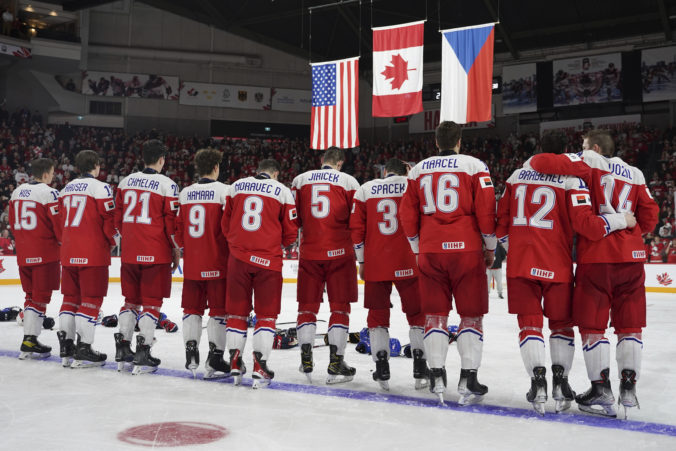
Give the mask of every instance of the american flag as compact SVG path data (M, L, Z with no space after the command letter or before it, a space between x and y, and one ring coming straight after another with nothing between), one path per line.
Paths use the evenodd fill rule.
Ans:
M358 98L359 94L358 79L358 57L336 61L312 64L312 84L311 137L311 148L316 149L326 149L333 146L344 148L350 148L358 146Z

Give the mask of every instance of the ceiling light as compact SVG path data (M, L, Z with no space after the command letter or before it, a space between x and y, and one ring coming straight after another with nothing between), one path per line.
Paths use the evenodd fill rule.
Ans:
M52 16L57 17L55 16L59 16L58 15L56 11L50 11L49 15Z
M30 12L34 12L34 9L33 8L30 4L26 6L25 11Z

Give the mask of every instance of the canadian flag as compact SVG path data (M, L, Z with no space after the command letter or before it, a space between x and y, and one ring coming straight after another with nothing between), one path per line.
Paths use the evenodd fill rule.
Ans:
M410 115L423 111L422 99L424 20L401 25L373 28L373 92L372 113L374 117L392 117Z

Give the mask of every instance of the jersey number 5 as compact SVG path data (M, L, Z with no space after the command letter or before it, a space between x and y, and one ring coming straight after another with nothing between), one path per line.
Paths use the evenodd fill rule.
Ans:
M14 201L15 214L15 218L14 230L34 230L37 226L37 216L33 209L35 209L36 205L35 201Z
M325 218L329 215L330 207L330 200L328 196L320 194L323 193L327 193L331 190L330 185L318 184L316 185L312 185L311 202L311 212L313 217L321 219L321 218Z

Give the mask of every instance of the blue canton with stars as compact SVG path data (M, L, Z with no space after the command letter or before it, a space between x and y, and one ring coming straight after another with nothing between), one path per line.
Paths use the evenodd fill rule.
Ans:
M313 83L312 94L312 107L331 106L336 104L336 64L312 65L312 79Z

